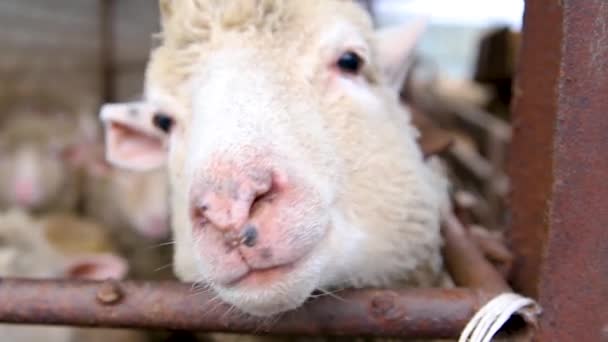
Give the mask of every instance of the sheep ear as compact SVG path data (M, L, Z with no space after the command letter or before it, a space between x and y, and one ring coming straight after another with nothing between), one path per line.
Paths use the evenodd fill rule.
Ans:
M390 87L399 92L404 83L413 60L413 53L418 42L428 26L428 19L423 17L399 26L379 29L375 33L377 45L377 54L382 72Z
M166 164L167 153L165 144L166 136L152 125L152 118L156 108L144 102L134 102L130 103L122 103L106 104L101 108L100 118L104 124L106 159L110 164L121 168L136 171L146 171L158 168Z
M99 255L82 256L76 257L67 264L64 271L65 276L69 278L95 280L101 280L112 279L121 280L125 278L129 270L128 262L123 258L113 254L97 254Z

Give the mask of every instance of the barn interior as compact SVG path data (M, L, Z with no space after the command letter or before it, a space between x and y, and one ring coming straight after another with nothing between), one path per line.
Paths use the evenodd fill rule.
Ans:
M99 115L102 104L141 100L146 65L150 51L157 43L154 34L160 30L158 3L150 0L1 0L0 5L0 43L3 47L0 57L0 133L0 208L4 221L19 222L26 230L36 225L64 258L90 258L71 269L68 278L101 279L109 274L119 279L156 280L176 280L171 271L173 249L169 225L169 207L165 175L162 171L136 175L107 164L103 154L103 135ZM360 0L371 14L376 26L383 27L406 22L417 16L428 16L429 24L416 49L416 54L401 92L402 105L411 107L414 123L422 133L418 143L430 154L439 155L447 164L455 213L488 252L489 260L506 277L509 273L514 259L506 246L505 230L510 221L509 196L511 187L507 167L512 134L510 105L513 97L513 83L519 52L524 1L472 0L455 2L448 0L421 1L413 0ZM188 340L194 336L164 331L147 334L147 340ZM35 271L10 276L39 276ZM125 340L141 338L126 335Z

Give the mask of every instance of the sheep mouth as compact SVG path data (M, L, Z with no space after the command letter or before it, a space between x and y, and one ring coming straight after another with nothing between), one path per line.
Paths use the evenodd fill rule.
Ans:
M252 269L235 279L224 285L225 288L246 287L258 287L267 285L278 282L288 276L296 267L299 261L263 269Z
M236 278L221 286L227 289L235 289L239 290L256 289L262 288L285 282L291 276L295 273L304 270L313 258L316 248L314 248L299 258L288 263L277 265L266 268L252 268L250 267L248 271Z

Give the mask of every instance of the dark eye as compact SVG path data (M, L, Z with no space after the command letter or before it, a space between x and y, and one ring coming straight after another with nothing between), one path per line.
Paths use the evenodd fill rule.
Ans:
M355 74L359 72L363 65L363 61L361 57L357 54L353 52L349 51L341 55L337 62L337 65L342 71Z
M173 125L173 120L169 115L162 113L156 113L153 117L153 124L158 128L164 132L169 133Z

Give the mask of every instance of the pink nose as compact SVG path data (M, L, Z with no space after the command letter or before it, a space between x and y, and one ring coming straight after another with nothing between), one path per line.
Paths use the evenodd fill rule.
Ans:
M155 239L160 239L165 237L169 232L169 225L168 218L162 216L156 215L150 217L147 221L145 225L139 229L141 234L148 238Z
M19 204L25 205L29 205L34 202L35 192L34 186L31 182L21 181L17 181L14 185L14 190L15 198Z
M255 215L256 209L261 205L271 203L285 185L285 176L269 169L250 169L245 172L234 170L228 173L232 175L211 181L204 182L205 186L200 187L198 191L191 191L191 212L193 220L198 227L209 226L221 232L227 244L235 247L242 243L250 247L255 245L259 232L257 227L247 222Z

